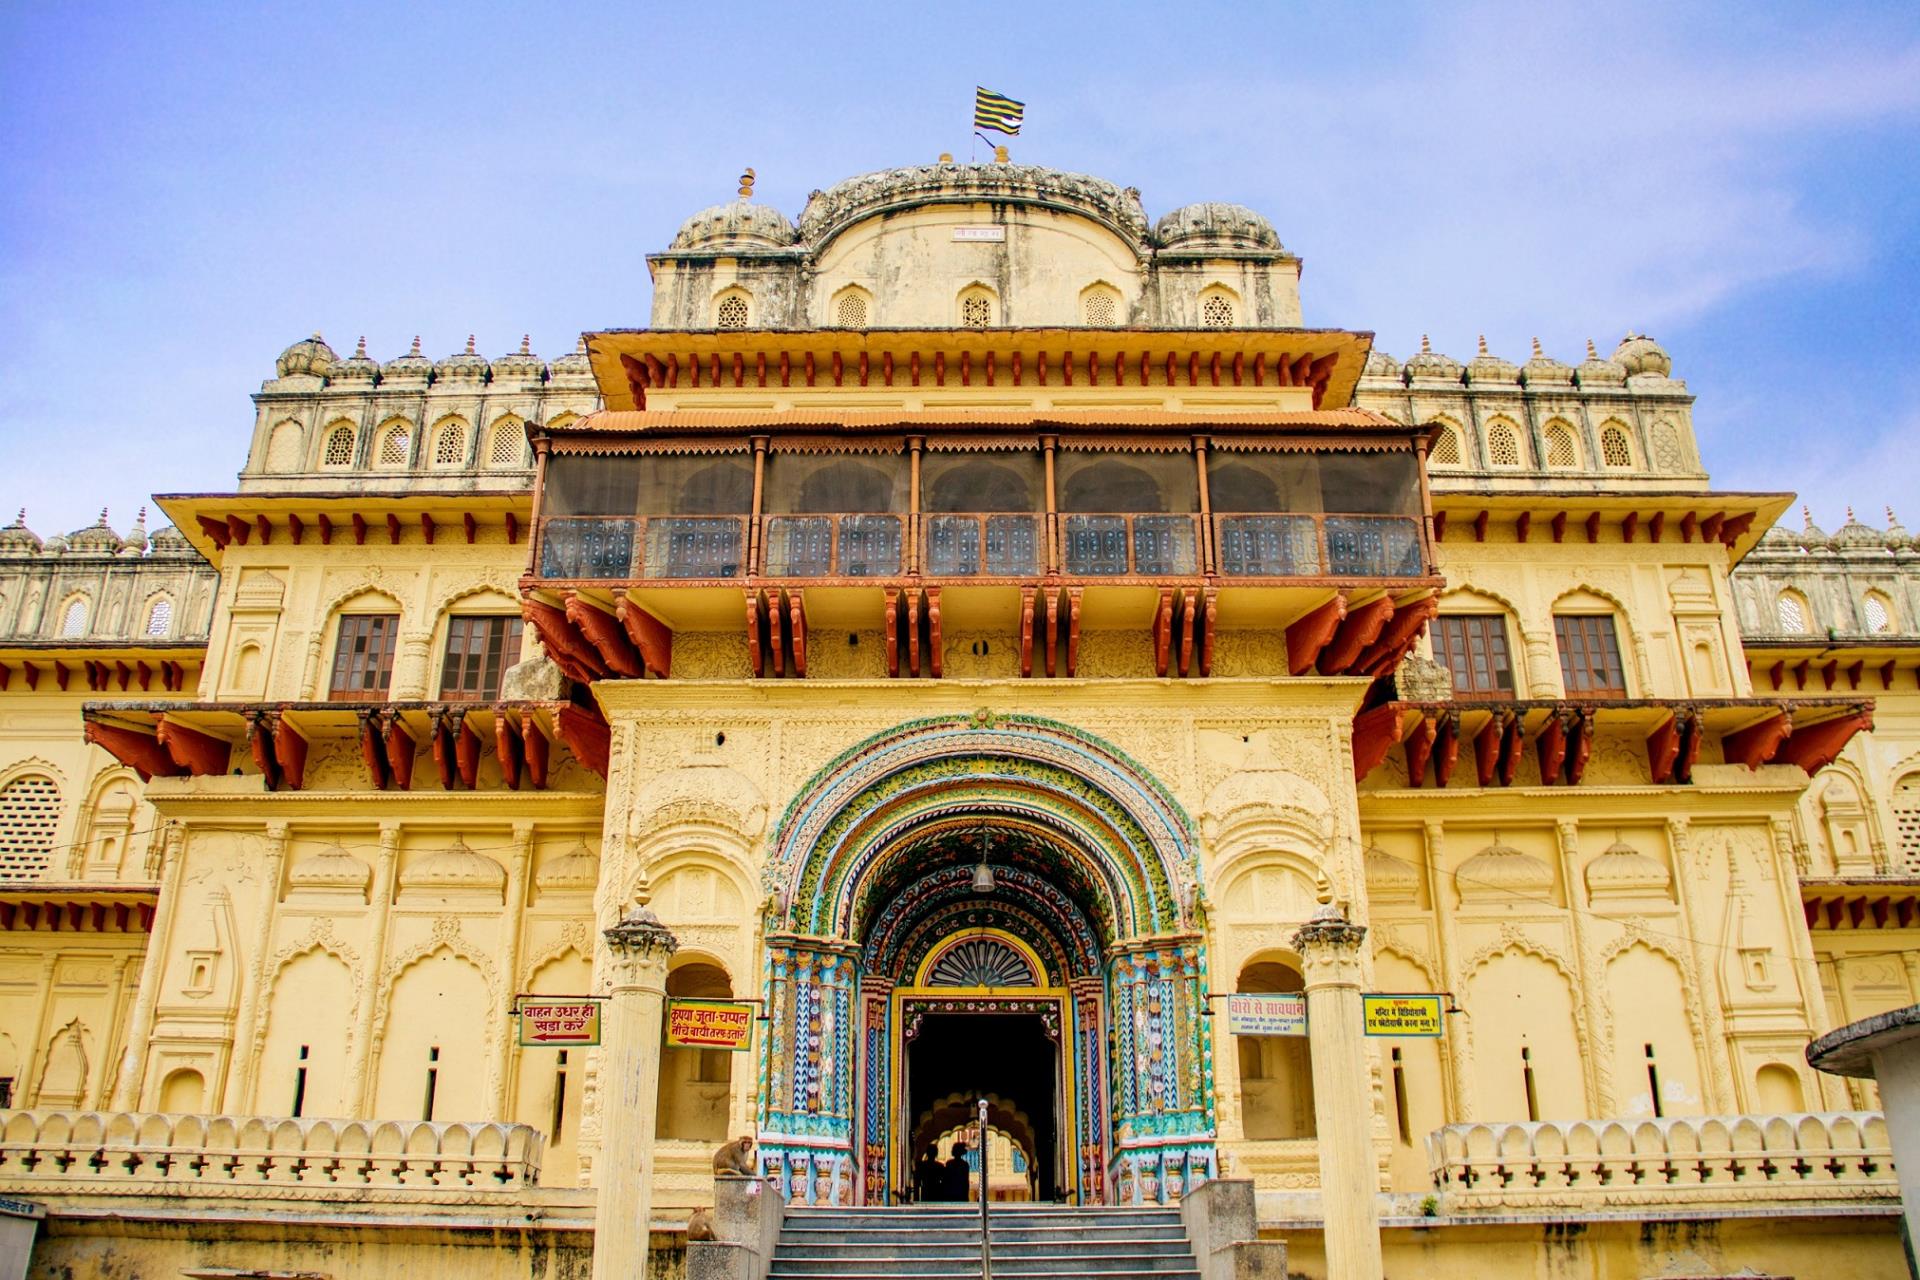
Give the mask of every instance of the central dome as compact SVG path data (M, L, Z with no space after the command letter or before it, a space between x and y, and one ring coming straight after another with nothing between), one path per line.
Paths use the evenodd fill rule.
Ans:
M941 163L890 169L846 179L810 196L799 222L799 233L810 245L821 245L855 221L909 207L936 204L1026 204L1080 213L1102 223L1136 246L1146 240L1147 222L1137 192L1093 176L1028 165Z

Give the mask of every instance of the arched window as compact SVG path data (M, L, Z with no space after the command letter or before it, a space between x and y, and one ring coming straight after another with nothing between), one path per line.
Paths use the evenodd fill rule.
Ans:
M1203 328L1216 329L1233 327L1235 323L1235 308L1232 300L1223 293L1212 293L1203 297L1201 308L1201 322Z
M173 618L173 603L170 598L163 596L154 600L149 610L144 633L149 637L165 637L171 632Z
M410 458L410 432L405 424L394 424L387 429L381 437L376 457L376 465L383 468L402 468L408 465Z
M1610 424L1602 428L1600 436L1600 446L1603 464L1608 468L1630 468L1633 464L1633 454L1626 432L1618 426Z
M995 323L994 297L985 288L973 287L963 292L959 300L960 320L962 327L973 328L987 328Z
M60 795L58 785L52 777L42 774L29 774L17 778L0 788L0 880L21 880L37 878L49 868L60 812Z
M864 329L869 324L869 309L867 296L860 289L850 288L841 292L835 300L834 322L839 328Z
M522 465L525 438L522 424L518 419L508 418L496 423L491 432L487 457L487 465L492 468L510 468Z
M356 431L350 424L341 424L331 429L326 436L320 464L325 468L340 468L352 466L354 459Z
M1876 592L1867 594L1863 602L1863 615L1868 633L1882 633L1892 630L1892 617L1889 603L1885 597Z
M62 611L59 638L66 639L80 638L86 634L88 619L88 602L84 596L76 596L67 603Z
M1463 461L1459 433L1450 424L1439 428L1432 438L1428 458L1429 464L1439 466L1460 466Z
M1082 322L1089 327L1116 327L1121 321L1120 303L1117 293L1106 286L1094 286L1082 293Z
M437 429L434 448L433 461L435 467L457 467L464 462L466 453L465 426L457 420L448 420Z
M716 305L715 316L715 328L722 330L745 330L749 324L750 314L748 301L743 294L733 293L722 297Z
M1316 1133L1309 1041L1306 1036L1244 1036L1236 1038L1241 1084L1241 1120L1246 1139L1253 1140L1311 1139ZM1298 993L1304 988L1301 974L1290 965L1274 962L1249 964L1241 973L1236 989L1243 993Z
M1508 423L1496 421L1490 424L1487 429L1488 462L1492 467L1517 468L1524 464L1517 431Z
M663 1028L657 1106L657 1132L659 1139L716 1142L725 1139L732 1070L731 1051L666 1046ZM715 964L694 962L673 969L667 976L666 990L668 997L718 999L731 999L731 982L726 972Z
M1545 458L1546 466L1551 469L1573 469L1579 465L1579 455L1572 430L1564 422L1549 423L1544 432Z
M1801 599L1791 592L1781 593L1776 602L1776 619L1781 633L1796 634L1807 632L1807 614Z

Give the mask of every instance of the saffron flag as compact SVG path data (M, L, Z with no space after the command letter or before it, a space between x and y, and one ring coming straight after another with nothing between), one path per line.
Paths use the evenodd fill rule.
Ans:
M1016 101L977 85L976 92L974 123L975 129L989 129L1011 136L1019 135L1024 112L1024 103Z

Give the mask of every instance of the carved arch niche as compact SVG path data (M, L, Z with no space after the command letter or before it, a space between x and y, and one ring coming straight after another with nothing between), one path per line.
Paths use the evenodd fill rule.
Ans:
M286 959L271 978L267 1022L253 1068L253 1111L268 1115L344 1116L355 1114L356 1100L350 1095L347 1066L359 1003L352 970L342 957L316 944Z
M1571 1120L1589 1116L1582 1057L1585 1038L1576 1013L1571 974L1548 954L1516 941L1487 956L1470 970L1461 1004L1469 1020L1476 1106L1480 1114L1518 1119Z
M450 1120L486 1117L494 1112L489 1067L494 1035L503 1034L491 975L461 947L443 939L399 968L385 997L373 1111L374 1115Z
M513 1119L546 1132L548 1139L540 1176L541 1186L578 1186L580 1179L578 1136L585 1107L586 1055L575 1050L515 1050ZM562 996L593 992L590 948L585 928L572 931L556 948L532 966L524 989L531 994Z

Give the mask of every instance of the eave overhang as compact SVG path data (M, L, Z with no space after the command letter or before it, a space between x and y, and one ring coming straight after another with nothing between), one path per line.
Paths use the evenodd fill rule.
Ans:
M1492 532L1501 540L1548 542L1719 542L1729 548L1731 563L1738 563L1795 499L1792 493L1562 489L1470 493L1437 489L1432 493L1435 543L1451 539L1486 542Z
M479 526L505 526L509 542L518 542L531 519L533 497L530 487L511 490L295 493L213 493L156 495L155 501L207 561L219 567L228 545L281 540L297 545L310 539L324 546L338 538L392 545L407 541L433 542L443 529L450 538L474 541Z

